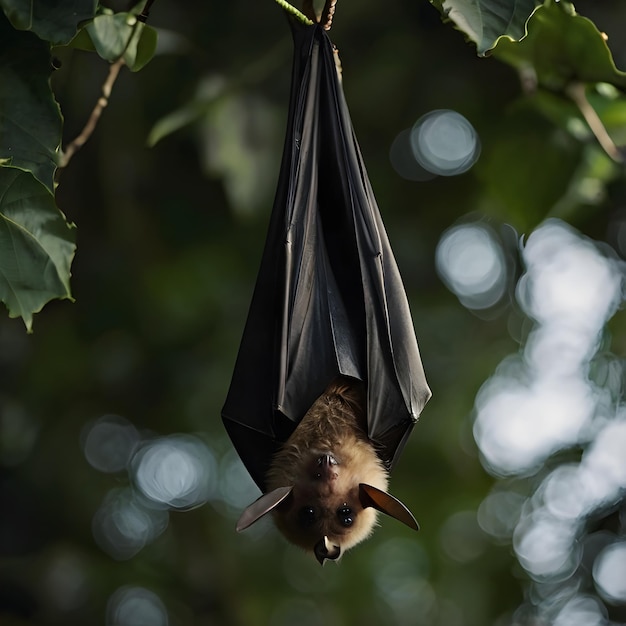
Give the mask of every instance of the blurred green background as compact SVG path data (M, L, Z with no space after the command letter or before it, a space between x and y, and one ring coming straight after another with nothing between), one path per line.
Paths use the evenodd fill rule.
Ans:
M233 529L240 510L256 493L236 461L220 417L260 258L281 155L291 68L291 38L284 16L272 1L208 3L156 0L149 21L160 33L158 56L138 74L123 70L93 137L61 175L57 205L78 228L72 284L76 303L54 301L35 317L34 334L27 336L21 321L0 316L0 624L238 625L272 624L476 626L549 623L517 608L536 606L529 577L514 556L509 537L493 538L477 521L476 513L497 480L484 470L472 433L474 397L505 356L518 352L532 324L514 301L515 284L523 269L518 257L518 237L529 234L548 215L564 218L579 231L622 252L619 237L626 191L622 168L605 160L592 137L554 133L554 124L525 101L517 72L493 58L481 58L426 0L339 2L331 34L341 54L345 92L367 168L407 289L426 373L433 393L393 475L392 491L414 511L422 527L418 535L387 518L367 543L325 568L287 544L268 523L238 536ZM205 505L186 511L154 511L124 518L123 506L137 489L130 471L88 462L87 442L95 424L120 424L135 444L184 433L209 451ZM393 170L388 153L396 136L434 108L459 111L477 131L483 149L476 165L465 175L406 181ZM477 312L463 306L438 278L434 254L444 231L454 225L475 222L490 228L507 258L507 290L495 305ZM61 50L53 84L65 118L65 141L79 133L99 93L108 67L93 54ZM626 68L626 6L617 0L600 2L578 1L575 8L607 33L617 66ZM174 111L200 110L195 122L147 146L156 124ZM617 313L603 339L604 352L623 353L626 342L622 313ZM571 189L582 166L596 193L572 199ZM606 510L617 536L625 533L620 500ZM118 522L118 536L103 539L102 517ZM538 482L536 473L518 484L525 497ZM619 603L612 603L603 617L620 620Z

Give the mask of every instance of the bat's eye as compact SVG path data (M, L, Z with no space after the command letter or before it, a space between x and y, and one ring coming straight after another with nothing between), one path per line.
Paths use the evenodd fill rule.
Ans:
M345 527L350 527L353 523L353 513L351 508L346 506L341 508L337 510L337 515L341 524Z
M308 527L314 524L316 518L314 509L311 507L304 507L298 511L298 521L302 527Z

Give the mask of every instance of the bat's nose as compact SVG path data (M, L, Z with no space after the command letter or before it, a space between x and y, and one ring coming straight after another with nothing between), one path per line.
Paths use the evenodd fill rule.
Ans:
M318 466L330 466L337 465L338 463L334 456L331 454L326 454L321 456L320 456L317 461Z
M336 468L338 463L335 457L331 454L326 454L318 457L316 464L315 475L315 479L334 480L337 476Z
M337 560L341 554L341 550L340 546L334 545L326 535L314 546L314 552L317 559L322 566L325 560Z

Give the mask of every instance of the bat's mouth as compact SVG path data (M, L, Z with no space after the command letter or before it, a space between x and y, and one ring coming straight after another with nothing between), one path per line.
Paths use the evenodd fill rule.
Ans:
M341 550L340 546L334 545L326 535L314 546L314 553L319 563L323 565L325 560L337 560L341 554Z

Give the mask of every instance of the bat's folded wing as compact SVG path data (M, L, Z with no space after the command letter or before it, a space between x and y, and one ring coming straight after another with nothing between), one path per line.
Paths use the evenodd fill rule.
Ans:
M355 138L336 67L332 43L319 25L294 28L295 52L287 133L279 181L262 260L229 392L222 413L224 424L244 464L259 487L264 490L264 477L274 451L283 443L319 395L339 373L365 381L367 388L368 433L384 462L391 468L429 396L406 295Z

